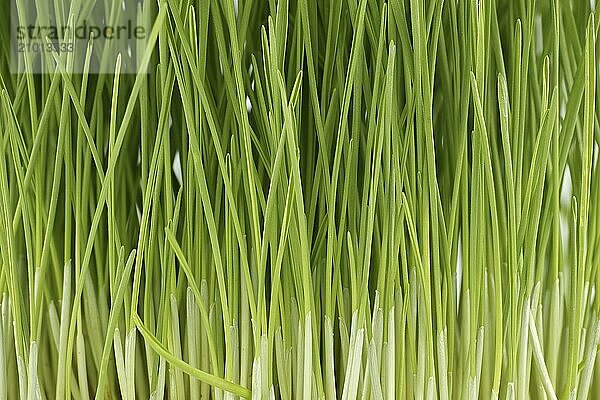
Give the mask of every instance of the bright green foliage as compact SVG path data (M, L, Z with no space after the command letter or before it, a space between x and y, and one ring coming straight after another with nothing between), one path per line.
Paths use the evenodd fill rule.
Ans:
M600 307L596 285L600 283L600 136L597 68L598 0L388 0L163 0L146 2L138 17L151 33L147 49L139 55L143 69L139 74L121 74L120 56L111 75L71 74L72 55L56 54L53 74L10 74L9 12L1 11L0 81L0 399L232 399L237 397L260 399L583 399L600 397L600 368L595 368L600 335Z

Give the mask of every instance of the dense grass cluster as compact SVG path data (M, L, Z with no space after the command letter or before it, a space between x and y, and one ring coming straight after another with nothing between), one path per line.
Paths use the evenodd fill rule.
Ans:
M598 0L331 0L146 0L137 17L150 34L146 49L139 53L140 73L121 75L121 58L104 60L114 66L114 74L71 73L74 59L84 60L87 54L53 53L48 74L32 74L33 59L25 59L25 73L11 73L10 12L2 9L0 47L0 399L335 399L585 399L600 396L600 368L595 367L600 336L600 300L595 296L600 277L600 176L598 161L600 137L597 67ZM82 1L53 0L66 22L86 18Z

